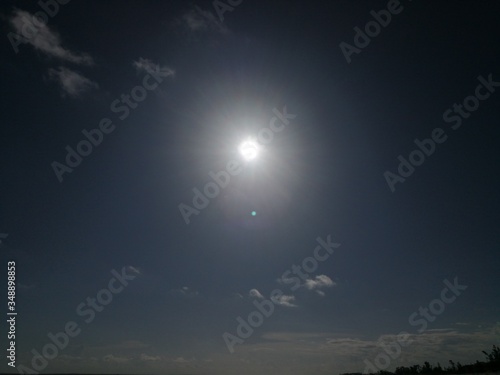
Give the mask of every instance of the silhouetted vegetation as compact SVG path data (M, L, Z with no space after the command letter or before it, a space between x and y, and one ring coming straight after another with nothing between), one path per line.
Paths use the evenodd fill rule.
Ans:
M448 374L468 374L475 373L500 372L500 347L493 345L492 351L489 353L483 350L482 352L486 357L487 361L483 362L479 360L472 364L463 365L459 362L456 363L449 359L449 367L443 368L438 362L436 366L432 366L427 360L423 365L403 366L397 367L394 372L383 370L378 371L376 375L425 375ZM363 375L360 373L350 373L348 374L341 374L344 375Z

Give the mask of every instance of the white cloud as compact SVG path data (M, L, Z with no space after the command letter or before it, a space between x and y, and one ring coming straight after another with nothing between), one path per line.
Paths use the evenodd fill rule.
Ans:
M420 334L409 334L406 342L410 343L407 348L391 366L421 363L426 360L430 362L436 362L444 358L452 359L459 358L463 358L465 362L473 362L477 357L481 355L481 350L488 349L494 344L498 336L495 332L494 326L486 330L468 333L463 333L448 329L438 329L428 330ZM344 355L348 355L359 356L372 359L383 351L382 342L386 345L396 342L402 338L398 335L394 334L383 334L376 340L365 340L354 338L345 338L327 339L327 344L332 345L336 353Z
M300 331L296 332L278 331L263 332L256 339L239 346L236 354L215 351L198 358L194 358L182 352L173 355L167 351L151 353L147 348L134 350L124 349L129 346L140 346L145 344L129 342L96 350L86 350L81 356L83 362L95 364L95 372L105 369L131 373L141 373L135 369L149 369L148 373L236 373L253 374L272 373L278 375L313 373L325 374L361 372L365 366L364 359L372 361L381 353L386 353L382 344L386 345L399 339L395 333L385 334L379 337L363 337L356 331L348 332L343 329L336 332L322 330L318 331ZM421 334L410 334L411 344L403 349L397 359L392 359L388 370L392 371L398 366L408 366L428 361L433 364L439 362L446 367L448 359L465 363L469 363L485 359L482 350L490 351L493 344L498 344L499 324L477 332L439 331L431 331ZM77 359L73 360L67 359L62 365L76 367ZM206 343L207 348L214 344L210 338ZM102 359L106 353L106 363ZM59 356L55 361L65 357Z
M90 90L98 88L98 84L90 80L79 73L61 66L57 69L49 68L49 78L54 80L58 82L62 89L64 95L68 95L71 97L77 97Z
M138 61L133 61L132 66L139 72L144 72L148 73L155 72L161 72L162 76L171 75L175 75L175 71L172 69L166 66L161 66L158 64L152 62L151 60L140 57Z
M362 372L365 366L364 359L372 361L381 353L386 353L383 346L398 339L396 334L383 335L378 338L363 338L354 333L349 337L345 337L346 332L269 332L260 336L263 340L238 346L238 356L243 360L248 360L249 367L256 367L260 364L266 364L272 361L280 371L272 371L281 374L320 373L322 374ZM472 363L478 360L484 360L483 350L489 351L494 343L498 343L498 336L491 328L484 331L471 333L449 332L433 332L425 334L410 335L410 339L414 341L408 346L402 349L399 357L391 361L387 370L392 371L397 367L418 364L428 361L433 364L439 362L446 367L448 359L465 363ZM254 373L265 373L270 371L262 365ZM237 364L227 361L225 367L233 366L237 371ZM291 356L295 361L290 361Z
M264 296L256 289L251 289L249 292L249 296L253 298L264 299Z
M310 290L323 288L326 287L331 287L335 285L336 285L328 276L324 275L319 275L312 279L307 279L304 284L306 288Z
M279 297L273 299L273 301L275 304L287 307L296 307L298 306L293 303L295 301L295 297L291 295L283 295Z
M150 356L143 353L140 355L140 359L143 361L158 361L162 359L160 356Z
M45 23L33 22L33 15L26 11L16 9L9 21L16 34L22 36L24 41L39 51L49 56L61 59L72 63L86 65L93 65L94 62L91 56L85 53L75 53L63 47L59 34L48 27Z

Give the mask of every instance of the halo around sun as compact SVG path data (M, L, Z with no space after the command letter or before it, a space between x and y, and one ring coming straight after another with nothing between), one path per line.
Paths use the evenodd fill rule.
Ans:
M250 140L249 140L242 142L238 149L244 160L249 161L253 160L258 157L259 151L259 146L257 142Z

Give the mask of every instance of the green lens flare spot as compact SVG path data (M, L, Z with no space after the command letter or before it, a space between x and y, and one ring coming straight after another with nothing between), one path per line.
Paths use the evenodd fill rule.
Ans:
M257 212L256 214L256 211L252 211L251 214L252 216L256 216Z

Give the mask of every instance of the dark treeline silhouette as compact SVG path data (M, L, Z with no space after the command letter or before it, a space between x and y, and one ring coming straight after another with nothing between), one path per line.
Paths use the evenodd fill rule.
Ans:
M456 363L449 359L449 367L443 368L438 362L437 366L432 366L428 361L424 362L424 365L403 366L397 367L395 371L393 372L381 370L376 373L378 375L420 375L455 374L464 374L479 373L496 372L500 372L500 347L493 345L492 351L489 353L482 351L482 352L486 357L488 361L482 362L478 360L475 363L463 365L459 362ZM346 373L340 375L363 375L360 373Z

